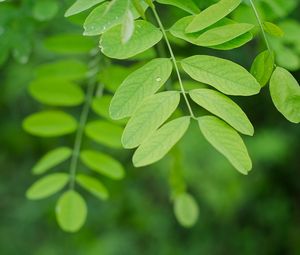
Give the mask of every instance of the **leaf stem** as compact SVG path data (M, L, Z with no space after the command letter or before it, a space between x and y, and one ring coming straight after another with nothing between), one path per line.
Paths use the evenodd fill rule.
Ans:
M87 89L85 102L80 116L79 123L76 135L74 144L73 151L70 163L70 180L69 185L70 189L74 189L75 184L76 174L80 153L84 131L87 121L91 103L93 98L94 93L96 89L97 85L96 79L96 75L98 71L98 61L97 61L92 65L94 66L90 71L90 76L89 81L87 85Z
M162 32L170 54L171 58L175 68L178 79L180 85L181 91L191 116L193 118L195 118L195 116L192 109L188 99L186 95L186 92L184 88L179 70L175 56L172 48L166 33L166 31L157 12L155 8L155 6L151 6L152 9L155 17Z
M254 0L249 0L250 3L252 7L254 13L259 24L264 40L266 45L269 52L272 52L268 39L264 30L264 29L263 25L262 20L256 7L253 1Z

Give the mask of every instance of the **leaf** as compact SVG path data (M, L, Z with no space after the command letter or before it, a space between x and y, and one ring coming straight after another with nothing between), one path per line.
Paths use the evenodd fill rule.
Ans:
M66 11L65 16L66 17L68 17L79 13L89 9L94 6L105 1L106 0L78 0Z
M121 85L116 92L112 100L110 107L110 115L112 119L120 119L131 116L141 104L145 98L152 95L159 90L163 84L167 81L171 74L172 70L172 64L170 59L162 58L152 60L145 65L132 73L123 81Z
M49 37L45 40L44 44L46 48L52 52L62 54L84 54L89 53L94 47L95 49L95 41L91 38L81 36L83 35L75 34L67 34L63 33L65 34L60 34Z
M122 143L125 148L134 148L138 146L149 137L150 137L155 130L167 120L176 109L179 103L180 99L180 93L175 91L169 91L163 92L151 96L144 100L144 101L133 115L127 124L124 130L122 138Z
M193 197L189 194L185 193L181 193L181 194L175 197L174 204L174 211L176 218L181 225L185 227L191 227L195 224L198 219L199 213L199 211L197 203Z
M109 196L108 192L104 185L99 181L95 178L86 175L80 174L79 173L76 177L76 181L81 187L85 189L92 194L101 200L107 200Z
M91 36L100 35L114 26L122 23L125 14L128 9L129 5L129 0L114 0L109 3L105 3L96 8L91 12L87 18L84 23L84 35Z
M186 29L186 33L191 33L199 31L204 29L212 25L218 21L225 17L240 5L241 1L242 0L221 0L217 3L212 5L195 16L191 23L190 23Z
M121 42L124 44L128 42L132 36L134 31L134 18L132 12L129 10L127 10L125 14L124 19L122 25Z
M263 22L263 27L266 32L271 35L277 37L283 37L284 35L284 33L282 29L275 24L270 22Z
M126 44L122 44L121 39L121 35L120 37L122 26L120 25L116 26L112 28L103 34L100 41L100 47L103 54L111 58L122 59L127 59L147 50L156 44L162 39L162 35L161 31L150 23L142 20L138 20L134 22L135 29L133 34L129 41Z
M37 70L36 74L38 78L46 78L50 77L52 79L62 79L70 81L79 80L85 78L88 70L87 65L79 60L70 59L68 60L61 60L41 65L37 68Z
M63 230L67 232L77 232L84 224L86 220L87 213L87 209L85 201L80 194L73 190L69 190L64 193L59 199L56 206L56 215L57 221L59 225L62 229Z
M85 133L88 137L96 142L112 148L122 148L121 142L121 138L123 130L123 129L115 124L110 123L106 121L92 121L87 124L85 129Z
M232 95L248 96L253 95L259 93L260 89L260 85L252 75L245 69L241 66L235 63L225 59L219 58L212 56L201 55L197 55L182 60L181 63L183 68L186 73L190 75L193 79L210 85L214 87L225 94Z
M277 67L274 72L271 78L270 83L270 91L273 102L278 111L287 119L291 122L296 123L300 123L300 89L299 85L297 81L288 71L281 67Z
M49 170L50 169L60 164L70 158L72 151L70 148L66 147L60 147L50 151L46 154L36 163L32 169L32 172L35 174L42 174Z
M177 7L189 13L193 14L197 14L201 11L200 10L197 5L192 1L194 0L184 0L186 1L178 0L157 0L158 3L168 5L172 5Z
M194 102L201 106L212 113L216 115L225 121L238 131L244 134L252 136L254 132L254 128L246 115L240 107L236 103L226 96L219 92L209 89L202 88L204 89L199 89L190 91L189 93Z
M52 19L57 14L59 10L59 3L51 0L38 0L40 1L36 1L33 6L33 12L32 14L35 19L39 21L47 21Z
M207 140L213 147L226 157L229 161L237 170L243 174L247 175L252 167L252 163L250 158L246 147L242 139L238 133L231 127L223 121L213 116L203 116L198 119L199 126L202 133Z
M255 27L253 26L255 25L244 23L238 23L234 24L231 24L213 28L205 32L198 37L196 41L197 45L209 47L207 46L213 46L222 44L232 40L248 32Z
M266 50L259 54L255 59L251 67L251 73L261 85L261 87L264 87L268 82L269 81L274 69L275 62L274 58L274 54Z
M69 179L69 175L65 173L55 173L50 175L49 175L42 178L37 181L28 189L26 193L26 197L31 200L36 200L43 199L52 195L56 193L60 190L68 183Z
M74 106L79 105L84 102L85 97L83 92L81 88L74 84L68 81L64 81L59 79L41 79L41 78L32 82L29 87L29 91L32 97L41 103L54 106Z
M170 32L172 35L176 37L184 40L193 44L200 46L198 42L198 38L203 34L211 29L221 27L226 25L235 24L232 20L226 18L219 21L213 25L208 28L196 33L185 33L185 30L188 25L192 20L195 16L189 16L182 18L179 20L171 27ZM241 35L229 41L219 45L211 46L209 47L211 48L221 50L228 50L240 47L250 41L253 37L253 35L249 32L246 33Z
M64 112L60 111L43 111L31 115L26 118L23 122L23 128L29 133L33 135L44 137L55 137L64 135L72 133L76 130L77 126L76 120L70 115Z
M135 167L139 167L148 165L153 163L163 158L170 150L182 137L185 133L189 126L190 122L190 117L182 117L173 120L164 125L149 136L148 139L143 142L142 143L135 152L133 156L133 163Z
M140 0L132 0L132 3L135 9L144 20L146 20L145 13L145 11Z
M80 157L83 163L92 170L93 170L108 177L112 179L119 180L123 178L124 178L125 173L123 168L121 164L113 158L107 155L100 152L89 150L85 150L81 152Z

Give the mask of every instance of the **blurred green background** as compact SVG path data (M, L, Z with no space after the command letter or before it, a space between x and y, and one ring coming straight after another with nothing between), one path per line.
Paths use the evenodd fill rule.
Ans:
M272 104L267 87L263 89L262 93L254 97L237 99L256 127L256 136L245 139L254 163L253 171L247 176L243 176L233 169L226 160L215 151L201 136L197 126L193 125L178 147L182 157L182 170L187 183L189 192L195 196L200 208L200 216L196 225L190 229L182 228L177 222L173 213L168 182L170 163L169 157L153 166L141 169L133 169L130 159L130 151L113 152L122 160L127 172L126 178L120 182L107 182L112 198L106 202L100 202L89 195L84 193L89 209L88 221L81 231L75 234L64 233L58 227L55 219L54 208L57 196L42 201L34 202L26 200L25 191L36 178L30 172L32 166L40 157L59 143L73 145L73 136L62 139L41 139L30 136L22 130L22 121L25 116L42 108L28 94L26 89L33 76L37 66L48 61L63 58L60 54L53 53L45 46L45 42L49 37L64 33L81 34L83 21L88 12L68 20L63 17L64 12L73 1L49 0L0 1L0 119L0 164L1 168L0 189L0 254L7 255L72 255L133 255L137 254L154 255L191 255L262 254L295 255L300 254L300 133L299 126L291 124L278 113ZM284 39L270 38L277 55L277 62L292 71L299 82L300 78L300 3L296 0L259 0L258 3L263 16L281 26L286 34ZM264 47L262 42L258 39L237 50L228 52L209 51L198 47L178 43L175 49L177 55L182 56L200 53L207 53L225 57L240 63L249 68L254 58ZM165 24L169 25L185 14L177 9L160 6ZM253 19L250 8L244 5L234 13L233 18L240 20ZM203 8L216 1L199 1L198 4ZM75 109L74 114L78 116L81 109ZM89 56L82 54L80 58L85 59ZM94 37L96 46L98 39Z

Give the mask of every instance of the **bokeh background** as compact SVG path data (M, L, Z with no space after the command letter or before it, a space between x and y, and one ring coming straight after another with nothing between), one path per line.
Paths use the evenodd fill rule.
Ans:
M57 195L43 201L33 202L25 199L25 191L36 178L31 173L31 167L42 155L60 143L72 145L74 137L67 137L62 139L40 139L26 134L22 129L22 120L29 114L42 108L28 95L27 87L34 75L36 69L41 63L66 57L72 57L72 51L63 56L52 51L45 42L57 34L70 33L79 35L83 32L81 26L88 12L69 19L63 17L64 12L73 1L49 0L18 0L0 2L0 122L0 254L7 255L97 255L133 255L137 254L156 255L225 255L229 254L244 255L262 254L267 255L300 255L300 127L290 123L280 115L272 104L267 87L264 88L261 94L250 98L237 98L255 125L256 131L255 137L245 138L254 163L253 170L247 177L241 175L203 139L196 125L192 126L178 147L182 160L182 171L188 185L189 192L195 196L200 208L199 220L193 228L185 229L178 224L173 213L168 180L171 156L153 166L134 170L130 160L131 152L125 151L113 152L122 162L126 168L127 177L121 182L106 181L111 193L111 199L106 202L100 202L88 194L83 193L88 202L89 212L87 223L79 233L67 234L60 230L56 223L54 210ZM292 71L299 82L300 78L300 4L298 0L257 0L261 13L269 21L273 21L285 31L285 38L269 38L277 55L277 63ZM176 54L182 56L203 53L207 53L231 59L249 68L254 58L264 47L263 42L258 39L235 51L219 52L174 42ZM159 11L164 14L164 23L168 26L185 14L177 9L161 6ZM243 5L234 13L233 18L246 21L253 20L253 15L247 5ZM199 6L204 7L216 1L199 1ZM97 44L98 38L90 38L88 42ZM89 57L83 54L79 57L83 59ZM81 108L73 113L78 116Z

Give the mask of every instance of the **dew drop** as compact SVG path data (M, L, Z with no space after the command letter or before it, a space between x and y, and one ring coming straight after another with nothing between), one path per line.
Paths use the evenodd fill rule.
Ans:
M162 79L159 77L157 77L156 80L158 82L160 82Z

